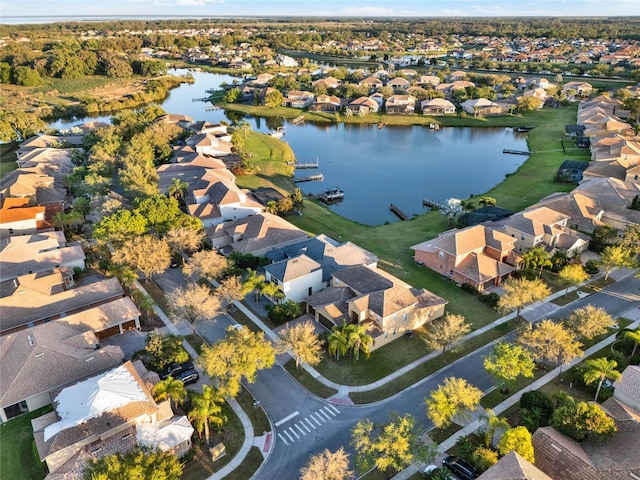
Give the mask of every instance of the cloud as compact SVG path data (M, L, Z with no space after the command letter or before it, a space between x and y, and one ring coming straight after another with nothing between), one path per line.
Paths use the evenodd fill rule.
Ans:
M344 8L340 10L343 15L350 16L385 16L394 14L395 10L391 8L366 6L364 7L354 7Z

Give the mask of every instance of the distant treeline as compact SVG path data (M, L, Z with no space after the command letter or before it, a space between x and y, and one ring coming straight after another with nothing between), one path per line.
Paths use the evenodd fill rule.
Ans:
M112 32L153 30L222 27L268 27L281 30L288 25L297 30L301 25L313 25L323 38L325 32L339 32L343 39L379 37L381 33L404 34L419 34L430 36L459 34L476 36L483 35L513 38L525 36L565 39L576 38L592 38L640 40L640 17L622 17L584 18L574 17L468 18L374 18L360 19L340 17L277 17L249 18L221 18L154 20L127 20L96 22L63 22L48 24L0 25L0 36L14 37L20 34L32 38L46 38L52 35L65 35L92 30L99 32Z

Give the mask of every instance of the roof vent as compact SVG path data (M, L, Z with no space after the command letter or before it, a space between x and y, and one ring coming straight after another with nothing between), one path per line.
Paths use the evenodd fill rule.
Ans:
M559 452L560 452L561 454L562 450L558 445L552 443L551 446L553 448Z
M44 354L44 352L37 352L39 353L35 354L35 358L38 358L43 356Z
M32 336L29 334L27 337L28 342L31 347L32 345L33 347L34 343Z
M87 358L86 357L85 362L89 362L95 359L93 358L95 357L91 356Z

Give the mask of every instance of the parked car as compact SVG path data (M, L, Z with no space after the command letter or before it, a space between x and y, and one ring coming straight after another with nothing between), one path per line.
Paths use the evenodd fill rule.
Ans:
M445 467L461 479L464 480L474 480L479 476L477 472L474 467L469 464L458 457L452 455L447 457L443 461L443 466Z
M194 369L191 369L180 372L174 377L179 380L185 384L185 385L197 382L199 378L198 372Z
M176 378L177 374L187 370L190 370L194 368L193 362L191 361L180 363L175 363L171 364L162 371L159 375L162 380L163 380L170 376Z

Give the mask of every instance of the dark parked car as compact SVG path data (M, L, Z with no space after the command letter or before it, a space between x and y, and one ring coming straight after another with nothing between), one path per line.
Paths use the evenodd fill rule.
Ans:
M185 385L197 382L199 378L198 372L194 369L189 369L178 373L175 377L176 379L182 381Z
M190 370L194 368L193 361L186 361L188 362L170 364L167 368L159 374L160 378L163 380L170 376L176 378L177 374L187 370Z
M474 467L473 467L461 459L455 456L447 456L443 461L443 465L462 480L473 480L477 478L478 474Z

